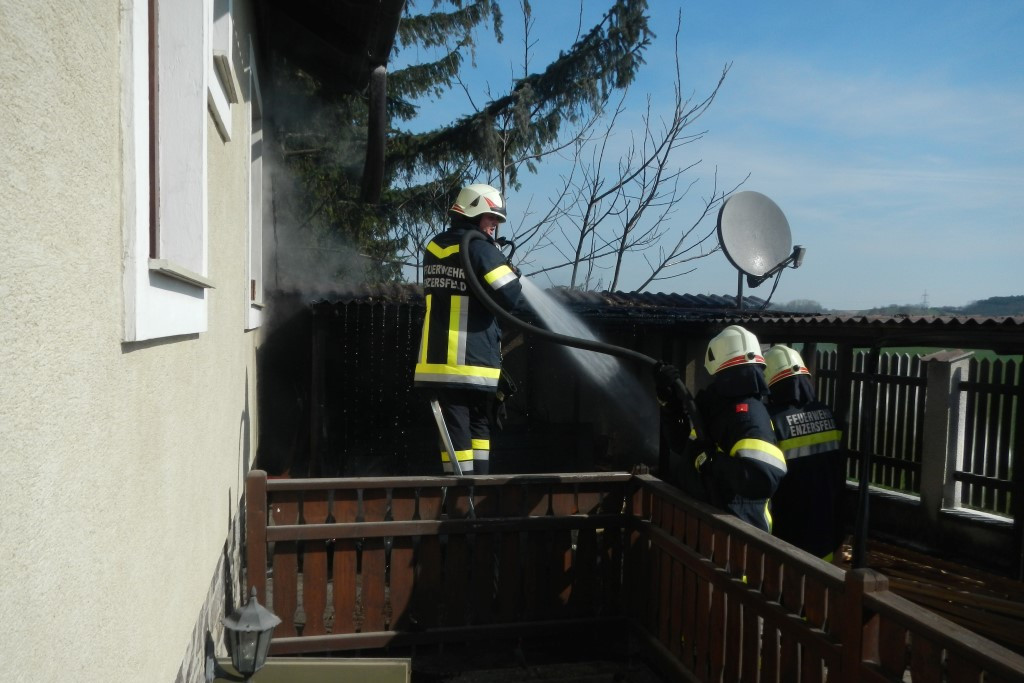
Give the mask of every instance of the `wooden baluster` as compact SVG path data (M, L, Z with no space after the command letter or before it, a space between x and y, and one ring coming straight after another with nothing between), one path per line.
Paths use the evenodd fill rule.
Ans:
M529 531L522 534L525 539L523 572L524 576L524 597L525 619L530 620L539 619L543 613L542 607L546 599L545 591L548 566L542 550L543 544L541 532ZM539 484L525 484L524 489L527 506L527 515L532 517L546 516L549 505L549 499L546 490Z
M570 601L572 597L574 576L572 541L572 530L567 529L548 533L551 546L551 604L552 616L568 617ZM551 508L554 516L565 518L577 513L575 491L571 489L569 484L561 484L556 487L551 496Z
M386 605L385 576L386 569L385 538L363 538L361 563L362 599L362 609L363 621L360 630L365 633L383 631L387 618L385 612ZM385 521L387 506L387 489L363 489L363 521L372 522Z
M699 619L697 612L697 599L699 588L697 573L691 568L684 568L683 589L683 601L681 613L681 661L685 667L692 670L695 666L696 653L696 637ZM699 545L701 522L698 515L690 515L684 520L686 524L682 538L684 545L695 551Z
M626 540L625 524L621 526L615 526L601 530L599 550L603 559L600 595L603 599L604 609L609 613L626 614L627 610L623 603L622 569ZM606 484L608 491L601 502L601 513L618 515L621 520L629 512L625 512L626 486L624 482Z
M783 683L789 680L794 680L780 677L780 634L779 625L776 619L770 616L764 616L762 619L760 645L760 680L765 683L779 681Z
M725 650L723 677L725 681L740 681L740 665L743 659L742 647L744 642L743 635L743 609L741 598L737 593L738 585L734 582L729 585L730 591L726 595L726 617L724 642ZM730 535L727 540L728 546L728 567L729 575L734 579L742 580L746 549L746 545L741 539L739 535Z
M776 619L765 616L762 621L761 660L762 680L772 681L777 680L780 663L780 654L779 625ZM762 577L761 591L769 602L780 602L782 589L782 568L779 556L773 553L769 552L764 554L763 559L764 573Z
M430 534L420 538L417 545L416 558L416 576L413 594L413 603L415 620L420 627L429 628L439 626L439 613L441 590L441 557L440 540L438 534ZM419 517L424 520L439 520L441 515L441 503L442 497L440 488L432 487L421 489L419 497Z
M644 598L652 632L667 648L669 645L670 615L665 599L671 592L671 582L673 558L658 544L652 543L651 551L652 555L651 560L652 577ZM674 518L670 504L658 495L652 503L652 525L670 534Z
M499 537L499 553L500 557L497 594L498 620L504 623L518 620L523 602L523 575L521 545L521 534L517 531L503 531ZM500 489L499 514L503 517L514 518L523 516L524 501L522 484L510 483Z
M741 666L742 675L740 680L749 681L757 681L761 665L761 639L762 621L754 609L747 607L743 610L743 638L744 648ZM749 589L760 590L764 573L764 553L759 548L752 544L748 544L746 548L743 577Z
M910 665L911 681L942 681L942 648L920 634L916 633L911 636Z
M974 662L967 660L952 652L946 652L946 680L956 682L965 682L978 683L983 680L987 683L996 683L998 679L992 676L986 674L983 668Z
M804 576L804 617L808 625L813 628L824 629L826 624L828 592L822 584L814 579L813 575ZM824 667L826 663L818 652L805 646L802 653L802 675L801 680L810 683L822 683L824 679ZM827 662L828 668L838 667L839 663L837 658Z
M327 557L326 540L315 540L303 542L303 607L306 619L302 636L322 635L326 633L324 617L327 600ZM302 519L305 524L324 524L328 516L327 491L304 491L302 506Z
M298 578L297 561L297 543L293 541L280 541L275 543L273 557L273 611L282 621L274 630L275 637L293 637L297 635L295 620L295 614L297 607L297 582ZM299 520L299 494L291 491L275 493L270 502L271 512L275 525L296 525Z
M598 593L600 582L600 572L604 570L599 559L597 530L585 526L578 531L575 557L574 578L571 615L578 617L589 617L597 614L598 606Z
M682 655L682 631L685 574L683 563L674 559L671 567L670 588L667 598L666 608L670 615L667 646L670 652L677 658ZM680 544L687 522L687 517L684 509L678 506L673 506L671 529L673 537Z
M908 632L906 628L895 622L885 619L879 619L878 630L878 656L879 666L886 675L897 680L902 679L907 668L908 662Z
M697 576L697 585L696 618L695 673L700 680L710 680L709 663L709 658L712 645L711 636L711 582L703 576ZM711 524L702 523L699 531L698 544L699 552L707 558L711 558L714 543L713 538L713 528Z
M412 616L411 612L415 573L414 538L410 536L395 536L392 542L389 585L390 603L389 629L394 630L406 630L410 627ZM416 489L404 488L392 490L392 516L395 521L412 521L416 515Z
M490 532L475 535L473 547L472 588L470 602L470 617L473 624L489 624L496 620L496 590L498 534ZM497 487L477 484L473 490L474 507L478 518L485 519L498 517L499 503L499 493Z
M355 539L336 539L334 544L333 563L333 597L334 617L332 632L336 634L350 634L356 632L357 584L357 544ZM336 523L354 523L358 515L358 506L357 491L353 489L339 489L334 492L333 516Z
M489 532L474 535L472 547L472 581L470 605L470 613L471 623L478 624L485 624L493 622L495 618L495 571L496 535Z
M603 581L602 573L606 571L605 561L600 554L600 543L597 530L592 528L581 528L577 535L576 564L576 574L574 579L573 614L579 616L591 616L597 613L600 608L599 604ZM581 514L592 515L602 514L602 503L605 498L604 489L597 489L592 485L583 484L577 489L577 509Z
M600 572L605 569L599 561L598 548L598 531L592 528L581 528L577 534L577 541L574 583L572 603L572 614L576 616L592 616L598 612L598 593L601 582ZM603 495L602 491L594 489L592 485L582 484L577 489L577 510L584 515L600 514Z
M466 533L448 533L444 550L443 569L443 580L444 609L442 616L442 624L448 626L465 626L467 618L469 579L469 564L470 560L468 540ZM449 519L466 519L470 513L470 491L468 486L448 486L446 505Z
M801 617L803 610L803 576L794 567L793 563L787 561L781 568L782 583L780 600L783 607L796 617ZM780 672L781 680L797 680L802 667L797 642L794 638L780 633L781 646L780 655Z
M761 584L761 592L769 602L777 602L781 603L782 571L781 563L779 557L772 553L765 553L763 557L763 563L764 571Z
M725 663L725 657L728 644L726 640L726 596L724 591L712 583L709 587L711 594L710 599L708 624L709 636L709 644L708 661L711 680L720 680L723 674ZM725 568L729 565L729 533L721 528L713 531L712 554L711 559L714 567Z

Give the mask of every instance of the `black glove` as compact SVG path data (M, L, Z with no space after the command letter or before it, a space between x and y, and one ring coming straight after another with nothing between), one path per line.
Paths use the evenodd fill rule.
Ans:
M710 465L712 459L710 455L708 455L706 451L702 451L694 458L694 466L698 473L702 474L706 473Z
M671 364L659 363L655 367L655 379L657 396L659 401L663 406L673 403L678 402L676 383L681 381L681 374L678 368Z
M515 275L520 278L522 277L522 273L520 269L510 263L508 265Z
M504 423L507 417L506 401L516 393L517 389L515 382L507 373L503 368L499 376L499 381L497 389L490 403L490 421L497 426L499 430L503 429Z
M499 401L503 401L513 396L517 391L517 386L512 377L503 369L502 369L499 376L499 380L496 393Z
M503 430L504 426L504 422L507 418L507 410L504 401L500 399L495 399L492 403L492 412L491 421L499 430Z

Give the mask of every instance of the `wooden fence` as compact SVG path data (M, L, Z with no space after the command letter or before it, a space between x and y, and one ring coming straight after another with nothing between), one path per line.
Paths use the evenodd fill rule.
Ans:
M679 495L675 489L652 477L616 474L269 480L263 472L253 471L246 483L246 578L282 620L271 646L271 654L389 650L421 643L458 642L481 638L558 637L590 629L627 629L644 645L649 661L672 681L906 681L1024 681L1024 658L888 592L885 577L871 570L841 571L735 519Z

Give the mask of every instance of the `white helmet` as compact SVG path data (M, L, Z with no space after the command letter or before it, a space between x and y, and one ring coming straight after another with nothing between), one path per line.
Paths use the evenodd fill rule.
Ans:
M745 364L756 364L765 365L765 360L761 354L760 345L755 335L740 326L732 325L727 327L709 342L705 360L705 366L709 374L714 375L720 371L727 368Z
M471 219L476 219L483 215L490 215L494 217L500 222L506 222L506 212L505 203L499 191L490 185L484 184L473 184L463 188L459 193L454 203L450 209L451 213L461 215Z
M766 370L766 376L769 386L783 379L801 374L811 375L799 353L791 348L783 345L774 346L765 354Z

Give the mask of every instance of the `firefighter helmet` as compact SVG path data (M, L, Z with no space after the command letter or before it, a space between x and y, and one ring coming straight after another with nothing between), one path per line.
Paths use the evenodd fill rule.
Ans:
M765 355L766 369L766 376L769 386L783 379L801 374L811 375L800 354L792 348L782 345L772 347Z
M464 216L474 222L484 215L491 215L500 222L506 222L506 210L503 198L498 190L488 184L473 184L462 188L450 210L452 214Z
M709 342L705 360L705 366L709 374L714 375L724 369L745 364L756 364L765 365L765 360L761 354L760 345L755 335L740 326L732 325L727 327Z

